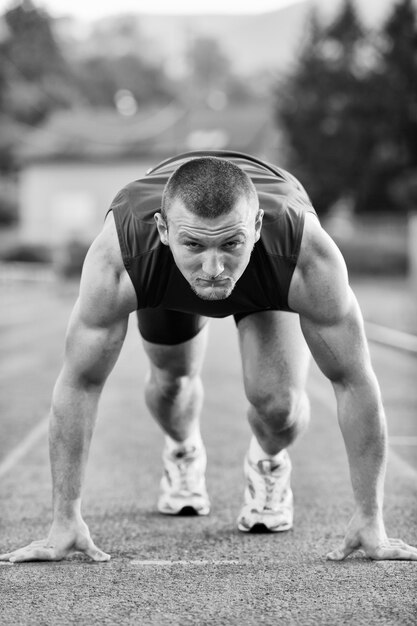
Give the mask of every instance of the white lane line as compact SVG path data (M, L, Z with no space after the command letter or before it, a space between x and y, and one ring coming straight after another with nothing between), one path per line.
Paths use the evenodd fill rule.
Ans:
M365 322L366 332L368 340L398 349L404 350L417 355L417 336L408 333L369 322Z
M134 559L130 561L130 565L141 566L162 566L162 567L178 565L183 566L201 566L214 565L218 566L229 565L244 565L243 561L233 560L146 560Z
M42 421L35 426L28 434L4 459L0 464L0 478L8 472L25 456L48 431L49 418L45 417Z

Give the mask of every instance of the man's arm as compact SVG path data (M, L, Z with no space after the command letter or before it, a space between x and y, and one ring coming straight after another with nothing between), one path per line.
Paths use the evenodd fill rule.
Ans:
M82 551L96 561L109 560L109 556L96 547L81 516L81 496L90 443L96 419L98 403L103 386L117 359L124 340L129 312L136 308L136 299L133 288L122 264L112 217L110 216L102 232L92 245L86 258L81 279L79 298L72 313L67 333L64 363L53 392L50 420L50 455L53 489L53 523L47 539L34 542L26 547L1 556L0 560L10 560L15 562L33 560L59 560L75 551Z
M299 260L290 289L290 306L299 313L302 330L317 364L332 383L337 400L338 418L347 451L356 509L342 546L327 556L338 561L357 549L363 549L366 555L375 559L417 559L417 550L398 540L391 540L386 537L382 514L384 481L386 461L386 424L380 391L371 363L364 331L362 316L355 297L349 286L344 260L334 243L323 230L314 216L307 215L302 247Z

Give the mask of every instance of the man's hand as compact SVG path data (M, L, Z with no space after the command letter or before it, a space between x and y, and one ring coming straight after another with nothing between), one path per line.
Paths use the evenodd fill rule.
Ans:
M101 562L108 561L110 556L99 549L92 540L87 526L83 520L77 520L63 525L53 524L51 530L47 539L32 542L27 546L5 554L0 555L0 561L8 561L14 563L32 561L60 561L76 552L80 552L84 553L94 561Z
M417 560L417 548L409 545L399 539L387 538L383 523L381 518L368 518L357 513L353 517L350 523L343 543L338 549L334 550L327 555L327 559L338 561L345 559L348 555L358 550L363 551L365 556L371 559L378 560Z

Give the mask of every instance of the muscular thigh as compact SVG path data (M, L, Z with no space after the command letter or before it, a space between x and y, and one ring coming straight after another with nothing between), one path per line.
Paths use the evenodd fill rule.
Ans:
M277 311L265 311L247 316L240 320L238 325L245 389L249 399L260 395L265 397L272 395L302 392L305 387L310 357L310 353L300 328L298 315L292 313Z

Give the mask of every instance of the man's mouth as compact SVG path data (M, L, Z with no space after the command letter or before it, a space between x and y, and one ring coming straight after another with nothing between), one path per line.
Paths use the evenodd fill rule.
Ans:
M224 286L229 283L229 279L228 278L218 279L211 279L197 278L196 282L201 285L206 287L209 286L214 288L217 287Z
M232 291L234 286L233 280L229 278L208 279L200 277L194 280L192 287L195 293L204 300L222 300L228 297Z

